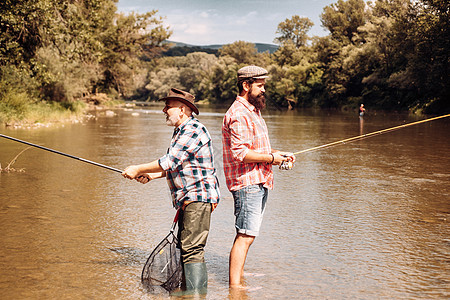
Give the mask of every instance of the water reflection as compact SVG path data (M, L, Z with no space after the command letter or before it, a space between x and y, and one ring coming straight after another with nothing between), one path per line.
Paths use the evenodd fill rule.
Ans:
M226 190L221 163L221 122L224 111L203 110L199 117L211 132L223 199L214 213L206 252L209 280L207 299L299 299L444 298L448 296L450 247L449 237L450 189L449 157L450 141L448 137L450 121L441 120L407 128L384 135L298 156L294 169L287 171L275 170L275 189L271 192L261 234L252 246L246 265L246 290L228 290L228 254L234 238L232 195ZM38 298L112 298L139 299L168 298L168 294L150 295L140 283L141 269L151 251L168 232L175 212L171 207L168 190L164 180L143 185L125 180L119 174L40 150L34 149L23 152L14 166L25 169L24 173L0 173L0 289L3 299ZM2 133L120 169L132 163L146 162L162 156L167 149L172 129L166 125L158 107L132 111L118 111L116 116L101 115L85 124L32 130L14 130L0 129ZM273 148L296 151L414 121L418 118L404 115L365 115L364 120L349 114L302 111L265 113ZM0 162L4 165L26 146L2 139L0 143Z
M360 130L359 134L362 135L364 134L364 118L363 116L359 116L359 120Z

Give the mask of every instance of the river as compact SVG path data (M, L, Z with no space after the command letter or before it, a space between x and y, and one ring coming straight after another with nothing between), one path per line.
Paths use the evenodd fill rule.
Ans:
M222 198L212 217L211 230L206 249L206 260L209 274L208 299L448 299L450 295L450 118L436 120L350 143L298 155L294 169L287 171L274 168L275 188L270 193L261 233L250 249L245 268L245 285L249 288L238 292L228 290L228 254L234 238L233 198L226 188L222 165L221 124L225 110L203 108L198 118L209 128L213 140ZM32 147L21 154L13 166L17 172L0 173L0 299L167 299L168 295L151 293L140 284L141 270L150 252L169 231L175 212L171 206L170 195L164 178L144 185L124 179L118 173ZM161 105L141 108L115 110L112 117L101 110L83 124L70 124L32 129L15 129L0 127L0 133L120 169L132 164L148 162L165 154L173 128L166 127ZM273 148L293 152L419 120L418 116L380 113L367 115L361 120L356 114L340 112L306 111L270 112L264 113ZM26 146L0 137L0 162L4 168Z

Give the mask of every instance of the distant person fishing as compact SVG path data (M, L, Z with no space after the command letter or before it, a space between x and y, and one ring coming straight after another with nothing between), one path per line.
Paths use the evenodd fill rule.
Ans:
M359 116L362 117L363 117L366 111L365 107L364 109L364 104L361 104L359 108Z

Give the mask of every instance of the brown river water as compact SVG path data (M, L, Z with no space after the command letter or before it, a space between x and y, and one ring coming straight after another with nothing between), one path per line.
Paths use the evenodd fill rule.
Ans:
M228 254L234 238L233 198L226 188L222 167L221 126L224 110L202 108L199 118L208 128L212 136L222 196L221 202L213 214L210 234L206 250L209 284L206 299L449 299L450 292L450 118L428 122L351 143L298 155L294 169L287 171L274 168L275 188L270 193L261 233L250 249L245 269L245 290L231 292L228 288ZM170 195L164 178L144 185L122 178L119 173L32 147L20 155L13 167L24 172L0 173L0 299L169 299L169 294L148 292L140 283L141 270L150 252L169 231L175 212L171 206ZM93 119L80 124L70 124L34 129L13 129L0 127L0 133L120 169L129 165L152 161L166 153L173 128L166 126L160 105L130 110L116 110L113 117L99 111ZM419 120L421 117L395 114L369 114L362 120L354 113L307 111L274 112L264 112L273 148L293 152ZM4 168L26 145L0 138L0 162Z

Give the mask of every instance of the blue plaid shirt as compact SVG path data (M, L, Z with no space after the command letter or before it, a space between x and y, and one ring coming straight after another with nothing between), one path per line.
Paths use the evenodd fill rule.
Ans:
M175 129L167 154L162 157L158 160L159 165L166 171L166 177L171 193L174 207L178 208L182 207L184 202L197 202L218 203L220 197L218 180L216 176L216 171L214 167L212 142L210 135L205 126L193 117L191 117Z

